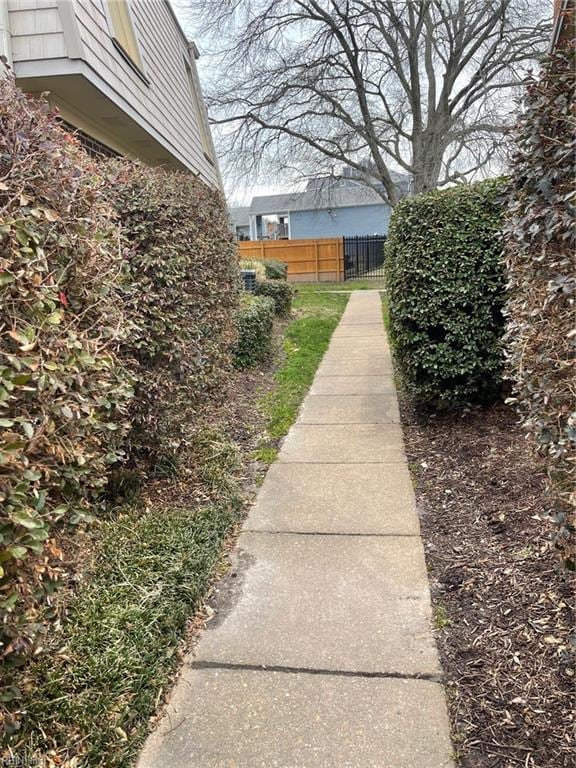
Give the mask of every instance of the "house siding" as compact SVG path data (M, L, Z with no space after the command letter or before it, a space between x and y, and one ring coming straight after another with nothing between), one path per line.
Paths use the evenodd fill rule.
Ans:
M57 0L8 0L8 21L11 37L11 51L13 63L35 59L53 59L62 58L67 55L62 25L58 8Z
M111 36L104 3L108 0L72 0L79 42L79 50L72 54L66 50L57 0L9 0L11 31L15 23L22 32L20 44L13 36L12 45L16 76L18 72L17 62L72 56L83 60L113 93L119 108L124 104L137 114L140 125L157 138L171 156L184 166L197 173L210 185L221 185L213 147L211 153L214 163L207 159L203 149L199 127L200 120L208 124L194 57L165 0L129 0L130 10L142 60L142 78L117 48ZM189 65L201 101L201 114L197 115L184 62ZM39 42L39 37L55 38L50 42ZM112 120L109 129L113 133Z
M290 239L299 239L379 234L387 234L391 212L390 208L386 204L381 204L335 208L330 211L326 210L304 211L294 211L290 213Z
M189 63L198 89L199 83L196 68L185 41L164 0L149 1L131 0L130 7L136 35L140 49L145 77L149 80L149 85L142 80L116 48L109 33L103 0L76 0L78 20L87 63L158 132L165 140L170 150L180 157L185 165L198 171L210 183L218 183L217 169L204 156L197 120L207 120L206 114L196 116L184 61Z

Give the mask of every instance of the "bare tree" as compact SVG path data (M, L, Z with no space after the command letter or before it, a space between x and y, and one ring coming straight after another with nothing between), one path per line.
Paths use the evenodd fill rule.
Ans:
M227 161L251 174L266 172L269 178L279 169L320 173L342 166L352 167L393 206L399 198L393 171L410 174L415 193L469 177L486 166L498 150L513 109L513 93L527 67L545 50L550 28L542 0L189 0L196 19L210 28L218 47L207 96L212 123L222 126L219 133Z

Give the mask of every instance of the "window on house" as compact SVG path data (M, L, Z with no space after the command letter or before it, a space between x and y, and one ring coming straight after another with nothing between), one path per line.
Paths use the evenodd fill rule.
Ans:
M111 30L114 40L118 44L122 51L139 69L143 68L138 44L127 0L107 0L107 4L109 19L112 28Z
M198 91L192 71L188 63L185 62L186 72L195 115L200 135L203 151L207 159L212 163L214 162L212 152L212 146L208 128Z

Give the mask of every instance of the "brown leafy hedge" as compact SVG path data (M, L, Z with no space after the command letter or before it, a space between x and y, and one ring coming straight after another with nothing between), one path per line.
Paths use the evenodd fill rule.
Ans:
M137 382L130 412L132 428L128 438L128 448L132 464L144 471L176 468L194 459L185 453L202 418L202 411L222 399L231 365L231 353L235 337L234 315L238 302L239 277L235 244L230 231L223 196L189 174L145 166L125 161L106 164L107 196L121 224L125 275L122 291L124 307L133 325L121 348L121 356L134 373Z
M97 513L110 466L123 458L122 442L127 431L126 408L132 394L131 377L117 356L121 339L128 329L127 319L116 289L121 272L117 233L108 204L102 201L103 180L94 164L58 126L44 104L30 101L15 88L11 77L0 80L0 623L0 657L18 658L29 650L45 611L50 611L49 596L62 574L61 553L53 531L63 523L75 524Z
M574 52L567 49L554 51L544 62L540 77L529 82L523 113L516 130L506 231L508 282L507 329L508 366L514 385L516 402L527 430L532 434L539 449L547 458L549 469L550 508L557 527L556 541L569 567L575 568L574 537L574 515L576 479L576 392L574 362L576 335L576 278L575 274L576 232L573 219L576 212L575 185L576 116L573 109L575 86Z
M102 513L120 478L135 477L137 483L152 473L181 464L191 471L199 462L191 447L197 430L224 396L235 334L233 319L238 300L237 261L222 196L189 174L149 168L130 162L98 163L90 159L60 126L45 104L25 98L9 76L0 82L0 661L22 663L56 613L51 596L59 582L69 577L75 553L61 551L61 533Z

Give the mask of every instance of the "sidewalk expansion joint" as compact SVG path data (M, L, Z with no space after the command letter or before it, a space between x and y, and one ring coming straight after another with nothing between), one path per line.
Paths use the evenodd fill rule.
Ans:
M270 535L285 535L308 536L327 536L350 537L397 538L420 538L420 534L416 533L382 533L342 532L320 531L273 530L242 528L241 533L250 533Z
M400 420L393 421L391 420L387 421L369 422L365 421L345 422L322 422L300 421L299 419L294 423L298 426L326 426L330 427L335 426L341 426L345 427L352 426L376 426L380 427L391 426L397 426L400 424Z
M287 460L283 459L281 453L278 460L278 464L321 464L330 465L334 464L365 465L379 465L386 466L403 465L406 463L405 459L399 459L396 461L352 461L346 460L324 461L307 461ZM349 425L323 425L326 426L351 426ZM315 425L299 424L299 426L313 426ZM401 450L399 447L397 450Z
M359 397L364 398L369 397L396 398L395 394L391 392L375 393L371 393L367 394L363 393L333 394L332 393L326 394L316 394L311 392L307 394L307 398L321 397L324 398L337 398L340 400L344 398Z
M196 670L211 669L263 672L275 672L289 674L303 674L327 676L377 679L420 680L439 684L443 684L443 675L431 673L413 673L337 670L316 668L234 663L213 661L195 661L191 663L191 668Z

